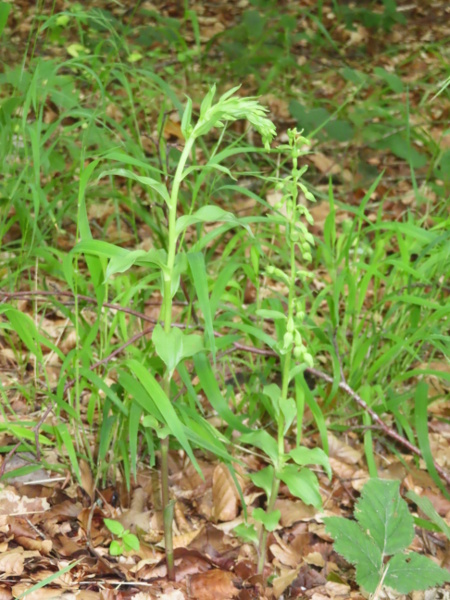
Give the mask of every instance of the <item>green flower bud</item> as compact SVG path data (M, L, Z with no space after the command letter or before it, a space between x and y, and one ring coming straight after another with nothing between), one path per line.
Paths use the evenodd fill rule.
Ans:
M313 358L311 354L307 352L305 354L304 352L303 359L305 363L306 363L308 367L312 368L314 364Z
M289 318L286 328L287 332L292 333L294 333L294 323L292 318Z
M304 348L299 346L295 346L293 352L295 359L300 360L301 360L304 352Z
M300 237L300 233L298 231L294 230L292 230L290 234L290 241L294 243L298 241Z
M310 262L312 260L312 256L310 252L305 252L303 255L303 257L306 262Z
M287 332L284 334L283 343L283 347L286 349L290 347L292 345L293 341L293 334L289 332Z

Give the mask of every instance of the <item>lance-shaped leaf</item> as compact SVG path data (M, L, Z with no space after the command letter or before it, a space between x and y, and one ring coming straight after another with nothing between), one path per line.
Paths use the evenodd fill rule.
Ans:
M280 479L286 484L291 494L301 499L306 504L310 504L317 508L321 506L322 501L319 489L319 483L315 474L307 468L299 469L297 466L288 464L283 467L279 474Z
M170 205L170 197L165 185L157 180L150 177L138 175L127 169L118 168L101 172L98 177L98 180L106 176L115 175L127 178L138 182L144 185L149 187L154 190L161 196L168 206Z
M310 449L302 446L297 448L296 448L289 453L289 456L293 459L295 463L301 466L308 465L315 465L313 464L321 465L325 470L330 480L332 473L328 457L321 448Z
M228 212L217 206L212 205L208 205L201 208L192 215L185 215L178 218L176 225L176 236L180 235L188 226L201 222L227 222L237 226L243 226L253 238L253 235L250 227L239 219L235 217L232 213Z

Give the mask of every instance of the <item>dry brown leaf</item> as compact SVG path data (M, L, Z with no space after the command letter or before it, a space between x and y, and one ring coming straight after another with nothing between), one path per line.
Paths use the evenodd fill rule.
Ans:
M238 595L238 590L233 583L233 574L229 572L217 569L213 569L206 572L193 575L189 581L188 589L190 598L197 600L230 600Z
M19 515L39 513L46 511L51 507L45 498L29 498L26 496L19 496L12 487L2 487L0 484L0 515Z
M280 522L283 527L289 527L299 521L308 521L314 518L317 511L314 507L307 505L300 501L295 501L288 499L277 499L274 508L276 510L280 510L281 515Z
M81 485L84 490L88 495L92 502L94 498L95 490L95 484L93 476L89 465L84 459L80 459L79 464L81 476Z
M51 540L33 539L29 537L23 536L17 536L15 539L16 542L24 548L30 550L34 550L39 551L40 554L47 555L51 552L53 548L53 544Z
M331 458L336 458L348 464L356 464L361 460L363 453L360 451L347 444L330 433L328 433L329 450L329 454Z
M350 586L348 585L336 582L328 581L325 585L326 590L329 592L332 598L339 597L343 597L348 598L350 591Z
M76 600L77 596L73 593L56 588L43 587L32 592L26 596L30 600L48 600L51 598L58 598L62 600ZM12 587L12 592L15 598L16 597L25 593L32 586L28 584L20 583Z
M7 588L3 586L0 586L0 600L11 600L13 597L11 591Z
M224 464L220 463L215 469L213 475L213 487L212 491L213 497L213 516L216 521L231 521L237 517L239 510L239 495L236 486L228 469Z
M276 599L278 599L297 577L300 568L299 565L296 569L290 570L283 574L273 580L272 584L273 588L273 592Z
M0 556L0 572L4 573L7 576L17 576L23 574L24 565L24 561L25 557L23 552L16 550L12 551L8 551L4 553Z
M321 553L316 551L317 552L312 552L308 554L304 557L304 561L307 563L321 568L325 566L325 560L322 554Z

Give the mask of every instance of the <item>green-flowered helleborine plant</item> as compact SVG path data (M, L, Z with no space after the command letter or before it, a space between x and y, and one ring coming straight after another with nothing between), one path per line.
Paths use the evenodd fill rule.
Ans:
M281 281L288 288L287 311L260 308L257 313L261 318L274 320L276 324L277 342L275 347L279 354L282 367L281 385L272 383L264 387L263 394L268 400L264 405L270 407L271 415L277 424L277 441L265 430L246 433L239 438L242 443L255 446L265 453L270 463L267 467L251 475L252 483L264 490L267 498L266 511L259 507L253 511L252 517L260 526L259 536L253 524L242 524L236 528L237 534L257 545L259 554L258 571L262 573L265 565L267 534L278 526L281 511L274 509L279 490L280 482L284 482L292 494L306 503L318 507L322 504L317 475L305 465L321 465L331 478L331 470L326 453L320 448L311 449L300 445L303 409L303 395L297 384L297 398L293 397L290 386L306 368L313 366L313 358L306 348L302 333L305 327L305 309L304 300L296 294L297 280L304 282L311 274L301 265L312 260L311 249L315 240L306 226L314 224L312 217L302 200L315 201L314 196L300 179L308 167L298 167L298 161L309 141L294 129L288 131L289 144L278 148L287 152L292 162L291 176L275 181L276 188L282 192L281 200L275 208L281 209L288 248L289 266L285 271L270 264L266 270L268 277ZM297 426L297 443L295 449L285 451L285 436L295 421Z
M164 536L168 577L174 579L174 563L172 533L172 521L173 505L169 498L168 464L169 436L173 436L198 468L189 440L210 450L212 446L217 455L231 463L231 458L219 441L219 434L211 439L211 427L204 427L202 435L197 434L200 420L196 420L197 432L193 432L185 424L175 405L171 400L171 381L175 370L186 360L208 349L215 358L213 322L209 302L205 262L202 253L183 250L178 242L188 227L201 222L222 222L230 227L243 226L251 233L249 227L234 215L217 206L207 205L190 214L177 216L180 188L194 170L215 169L232 176L228 169L220 163L214 153L208 163L199 167L191 165L190 160L196 140L207 134L214 128L223 128L227 123L242 119L247 119L259 133L267 150L276 132L275 126L266 116L267 110L253 97L242 98L236 95L238 87L229 90L214 103L215 91L214 85L202 101L198 119L194 120L192 100L188 98L180 127L185 141L170 187L162 182L155 168L147 167L152 176L144 176L123 168L104 171L98 176L118 175L132 179L148 187L164 201L167 211L167 248L152 248L148 251L140 250L128 250L104 241L93 240L87 223L83 194L79 201L81 241L74 250L89 255L87 261L91 272L99 266L93 264L94 257L105 257L109 259L106 271L106 279L117 273L124 273L134 264L160 270L163 301L159 322L154 328L152 338L156 353L166 366L161 382L157 381L147 367L133 358L125 362L140 387L134 386L129 373L118 374L119 382L133 397L147 416L146 423L152 423L160 440L162 501L164 516ZM191 276L204 319L204 336L188 333L173 325L173 299L180 287L180 277ZM114 151L109 157L144 169L146 164ZM81 177L84 185L99 161L91 163Z

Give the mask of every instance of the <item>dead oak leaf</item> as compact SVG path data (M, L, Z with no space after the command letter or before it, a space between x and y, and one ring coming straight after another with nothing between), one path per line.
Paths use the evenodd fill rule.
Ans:
M189 593L189 597L196 600L228 600L236 597L239 591L235 586L233 582L233 574L229 572L218 569L214 569L206 572L193 575L190 579L188 587Z

